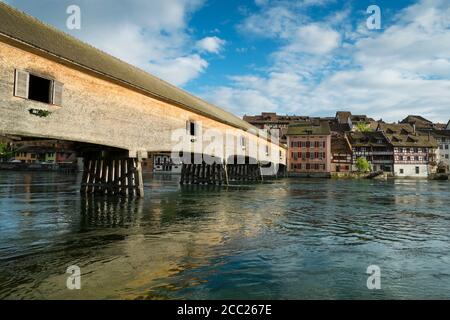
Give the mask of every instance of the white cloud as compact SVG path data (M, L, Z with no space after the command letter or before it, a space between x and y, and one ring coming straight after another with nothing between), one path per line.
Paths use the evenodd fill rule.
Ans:
M421 114L435 121L447 122L450 117L450 2L442 0L422 0L398 13L392 24L382 31L369 31L361 27L362 23L354 29L345 20L349 13L347 8L328 21L313 21L289 7L266 6L258 16L270 17L273 12L281 12L271 34L255 16L247 17L241 25L246 31L256 35L262 34L281 41L282 45L272 53L272 64L266 67L264 75L259 68L258 73L232 77L229 87L219 87L220 92L226 92L228 96L216 95L214 90L208 91L208 96L219 104L223 104L238 114L259 113L266 110L260 101L266 101L269 110L284 113L331 115L338 109L349 109L356 113L365 113L373 117L393 121L399 120L408 114ZM252 95L242 96L249 89ZM340 22L344 27L336 29ZM248 100L254 96L254 102ZM244 101L239 103L241 96Z
M31 1L25 0L8 0L9 3L31 14L64 30L102 50L160 77L176 85L183 85L199 76L208 67L208 62L202 57L195 53L195 42L188 28L188 23L191 15L203 5L204 0L129 0L125 3L120 1L100 0L78 0L82 15L82 28L78 31L70 31L65 29L65 10L69 4L73 4L73 0L61 0L56 2L52 0Z
M157 74L164 74L164 78L168 81L172 83L186 83L195 78L201 73L208 67L208 62L203 59L197 54L188 55L188 56L173 58L175 59L161 60L157 64L153 64L151 67L152 71Z
M223 48L224 44L225 45L226 41L219 38L220 37L213 36L211 37L206 37L198 41L196 45L202 51L206 51L206 52L218 54Z
M277 6L265 8L260 13L255 13L245 18L243 22L238 25L238 30L247 35L254 35L262 37L270 37L288 38L295 29L298 23L299 17L287 7L277 5Z
M298 28L291 42L285 49L286 50L292 52L302 52L314 54L325 54L337 48L339 45L341 37L339 33L334 30L330 28L321 26L317 24L309 24Z

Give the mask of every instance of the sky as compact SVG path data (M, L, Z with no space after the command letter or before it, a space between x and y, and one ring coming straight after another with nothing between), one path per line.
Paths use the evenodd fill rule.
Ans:
M239 116L273 112L292 115L333 116L337 110L345 110L392 122L401 120L409 114L420 114L431 120L446 123L450 118L450 0L371 0L340 1L336 0L251 0L245 1L227 0L4 0L3 1L94 46L155 75ZM81 10L81 28L73 31L67 28L67 7L77 5ZM369 5L377 5L381 10L381 29L369 29L366 22L372 14L367 12Z

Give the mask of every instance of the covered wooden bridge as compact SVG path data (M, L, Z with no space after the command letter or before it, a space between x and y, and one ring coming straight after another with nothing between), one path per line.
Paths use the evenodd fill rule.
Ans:
M236 165L272 164L276 167L286 163L286 148L258 131L248 123L233 115L160 79L128 64L0 2L0 135L12 135L73 141L87 145L84 153L86 167L82 191L105 194L130 193L143 194L140 160L153 152L172 152L181 156L188 170L188 165L202 166L235 165L226 161L237 156L248 160ZM205 161L191 163L187 161L193 154L212 157L212 163ZM215 137L219 135L228 138L220 140L220 148ZM243 167L240 175L253 171ZM215 140L216 145L211 148L211 140ZM239 169L229 168L234 172Z

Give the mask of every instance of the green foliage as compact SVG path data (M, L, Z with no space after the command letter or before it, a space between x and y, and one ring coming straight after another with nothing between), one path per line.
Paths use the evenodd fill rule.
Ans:
M6 155L7 151L7 145L4 143L0 143L0 157L2 157Z
M14 155L14 151L5 143L0 143L0 159L8 160L10 158Z
M358 123L356 126L356 131L361 132L373 132L373 128L372 130L369 125L364 123Z
M359 157L356 162L356 166L359 172L365 173L371 171L371 166L369 162L368 162L366 158L362 157Z
M31 114L42 118L43 117L48 117L51 113L50 111L37 109L29 109L29 113Z

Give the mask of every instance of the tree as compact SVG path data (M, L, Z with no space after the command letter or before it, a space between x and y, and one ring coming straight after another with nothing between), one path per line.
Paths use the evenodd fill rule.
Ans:
M373 130L368 124L364 123L360 122L362 123L357 123L356 126L356 131L365 133L366 132L373 132Z
M11 149L6 143L0 143L0 159L6 159L6 160L11 157L14 153Z
M7 145L4 143L0 143L0 158L4 158L2 157L6 156L7 150Z
M366 172L370 172L372 168L371 169L371 164L368 162L366 158L362 157L359 157L356 162L356 166L359 172L366 173Z

